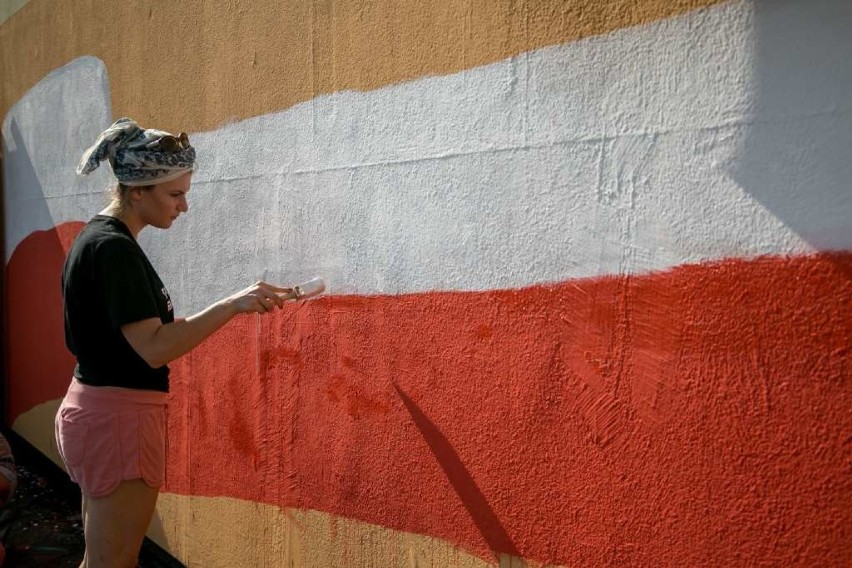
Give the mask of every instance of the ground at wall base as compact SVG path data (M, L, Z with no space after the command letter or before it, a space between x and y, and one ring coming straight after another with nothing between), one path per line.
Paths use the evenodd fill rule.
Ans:
M80 517L79 492L73 484L62 478L65 474L24 440L14 433L4 429L3 433L9 441L16 459L18 468L18 486L11 500L0 512L0 540L7 550L3 568L34 568L38 567L77 568L82 558L84 549L83 529ZM172 558L154 543L146 539L136 568L182 568L182 564Z

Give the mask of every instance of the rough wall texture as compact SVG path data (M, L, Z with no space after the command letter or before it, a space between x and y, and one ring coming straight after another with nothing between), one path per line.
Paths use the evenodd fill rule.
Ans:
M290 283L318 274L330 281L330 295L266 318L240 317L173 366L168 479L150 535L194 566L531 566L549 564L595 566L846 565L852 562L852 476L850 356L852 341L852 66L852 7L845 1L353 2L101 3L72 2L60 13L47 1L32 0L1 25L9 423L52 456L52 417L74 364L63 346L57 279L64 252L80 227L103 203L108 174L80 180L72 172L80 153L113 118L127 113L147 126L189 131L202 159L192 185L190 213L166 233L143 232L141 241L169 287L179 312L190 313L257 278ZM109 24L132 21L122 37Z

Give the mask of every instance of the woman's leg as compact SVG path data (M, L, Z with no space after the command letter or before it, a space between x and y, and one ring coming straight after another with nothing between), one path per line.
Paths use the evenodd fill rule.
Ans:
M81 516L84 532L84 539L86 536L86 531L87 509L87 497L82 494ZM84 550L84 556L81 563L79 568L87 568L88 565L86 552Z
M149 486L141 478L121 482L116 490L107 496L99 498L83 498L83 517L86 547L82 568L135 568L139 551L144 537L155 509L159 488Z

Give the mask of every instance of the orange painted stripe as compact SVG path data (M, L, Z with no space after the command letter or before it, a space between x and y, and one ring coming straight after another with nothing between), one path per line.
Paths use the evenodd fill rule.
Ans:
M735 563L743 552L772 564L806 563L851 552L842 528L850 521L847 433L852 429L852 387L847 379L852 330L852 253L732 261L677 268L658 274L581 280L517 290L368 297L326 297L263 318L239 317L173 367L167 492L231 497L280 506L319 510L395 529L438 537L489 558L495 551L529 559L574 564L706 565ZM58 285L35 297L20 283L58 280L58 260L32 243L60 243L39 233L26 241L8 272L12 304L31 306L58 293ZM42 401L56 396L47 386L67 382L67 369L54 379L43 366L37 379L23 381L12 374L15 396ZM59 333L21 308L10 329L39 328L39 342L53 342ZM796 532L796 539L767 538L767 533Z
M76 361L65 345L63 315L60 281L61 268L71 243L85 224L73 221L51 230L34 232L20 243L7 263L5 275L6 309L6 361L8 401L6 410L7 422L11 426L18 416L39 404L64 396Z
M326 93L344 90L368 90L424 76L458 72L535 49L657 20L718 3L722 0L488 0L399 2L395 0L256 0L251 2L213 1L196 4L150 0L99 2L96 10L87 0L67 0L60 9L50 0L32 0L0 26L0 61L3 71L0 117L46 74L80 56L93 55L105 61L109 75L114 116L130 115L143 124L176 131L212 130L223 122L271 113Z
M616 564L693 565L718 563L720 551L746 551L772 563L790 563L802 551L766 537L766 530L798 530L813 559L848 546L838 528L850 519L847 434L852 428L852 389L847 379L852 330L852 253L802 258L766 258L683 267L654 275L584 280L527 289L474 293L435 293L390 297L329 297L266 319L242 317L175 366L169 491L209 496L224 495L260 502L326 511L400 530L436 536L487 556L493 551L539 560L591 566L607 555Z

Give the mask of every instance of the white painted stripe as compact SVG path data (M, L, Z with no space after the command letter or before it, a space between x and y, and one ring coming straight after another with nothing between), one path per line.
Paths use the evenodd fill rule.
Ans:
M345 92L322 97L293 108L191 136L202 158L190 198L192 210L166 234L147 230L142 239L182 311L190 312L257 277L291 283L318 274L327 278L331 293L399 293L429 290L507 288L578 277L657 270L684 263L730 257L852 248L852 164L843 151L852 145L852 39L845 31L852 20L852 6L837 0L774 8L736 2L595 38L531 52L509 60L449 76L427 78L366 93ZM819 90L798 88L802 76Z
M3 122L5 245L6 262L20 241L36 230L46 230L68 220L87 220L107 202L105 190L112 184L108 166L86 177L76 176L75 169L79 158L110 120L110 93L105 69L101 61L92 57L79 58L47 75L10 109Z

